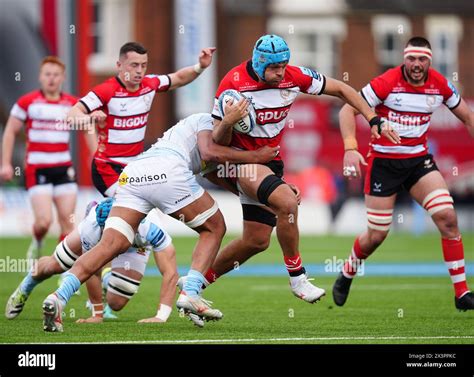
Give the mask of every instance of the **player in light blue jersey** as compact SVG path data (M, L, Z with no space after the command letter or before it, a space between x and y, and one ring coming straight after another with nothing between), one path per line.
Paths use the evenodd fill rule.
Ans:
M176 303L177 308L185 312L197 315L207 320L220 320L223 316L219 310L211 308L210 303L201 297L201 288L204 282L203 274L210 266L215 258L226 230L224 220L216 202L212 198L197 182L195 175L200 173L207 162L229 163L260 163L272 160L278 152L278 147L266 147L252 151L241 151L215 144L212 140L213 123L211 115L202 113L189 116L171 128L148 150L126 166L119 178L118 187L110 214L105 223L103 235L99 243L88 252L79 257L64 278L60 287L43 301L44 331L63 331L63 326L60 314L68 301L81 284L107 263L133 244L135 233L143 218L156 208L176 219L181 221L200 235L192 256L192 263L185 283ZM233 124L244 116L246 110L236 104L228 104L223 122Z

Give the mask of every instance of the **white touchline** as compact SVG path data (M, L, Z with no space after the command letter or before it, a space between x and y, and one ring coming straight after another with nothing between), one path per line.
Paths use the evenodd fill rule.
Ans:
M0 343L1 344L43 344L41 345L54 344L62 345L69 344L182 344L205 343L235 343L258 342L269 342L292 341L320 341L343 340L423 340L446 339L474 339L474 336L362 336L358 337L307 337L279 338L263 338L219 339L195 339L173 340L155 340L133 341L121 341L99 342L77 342L43 343L39 342L29 343Z

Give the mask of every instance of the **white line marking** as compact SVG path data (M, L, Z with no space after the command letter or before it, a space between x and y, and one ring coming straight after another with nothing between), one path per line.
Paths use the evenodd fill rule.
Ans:
M391 336L362 336L358 337L315 337L271 338L253 338L231 339L195 339L173 340L155 340L133 341L120 341L98 342L70 342L48 343L35 342L31 343L0 343L1 344L26 344L30 345L39 344L56 344L60 345L67 344L188 344L211 343L236 343L259 342L274 342L297 341L325 341L348 340L424 340L457 339L474 339L474 336Z

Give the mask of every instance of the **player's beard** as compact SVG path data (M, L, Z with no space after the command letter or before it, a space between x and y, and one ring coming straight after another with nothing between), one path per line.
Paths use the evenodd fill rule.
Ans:
M410 69L407 73L410 79L413 83L417 84L421 83L425 81L427 76L427 71L426 71L422 68L416 69Z

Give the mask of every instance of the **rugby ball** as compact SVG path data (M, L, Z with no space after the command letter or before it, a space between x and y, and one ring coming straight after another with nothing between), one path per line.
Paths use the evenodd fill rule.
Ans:
M248 115L243 118L237 122L233 125L233 129L237 132L246 134L250 133L253 129L256 123L256 112L251 102L248 107ZM234 104L238 102L243 98L248 98L237 90L229 89L220 94L218 101L219 110L223 118L225 114L225 104L232 100Z

